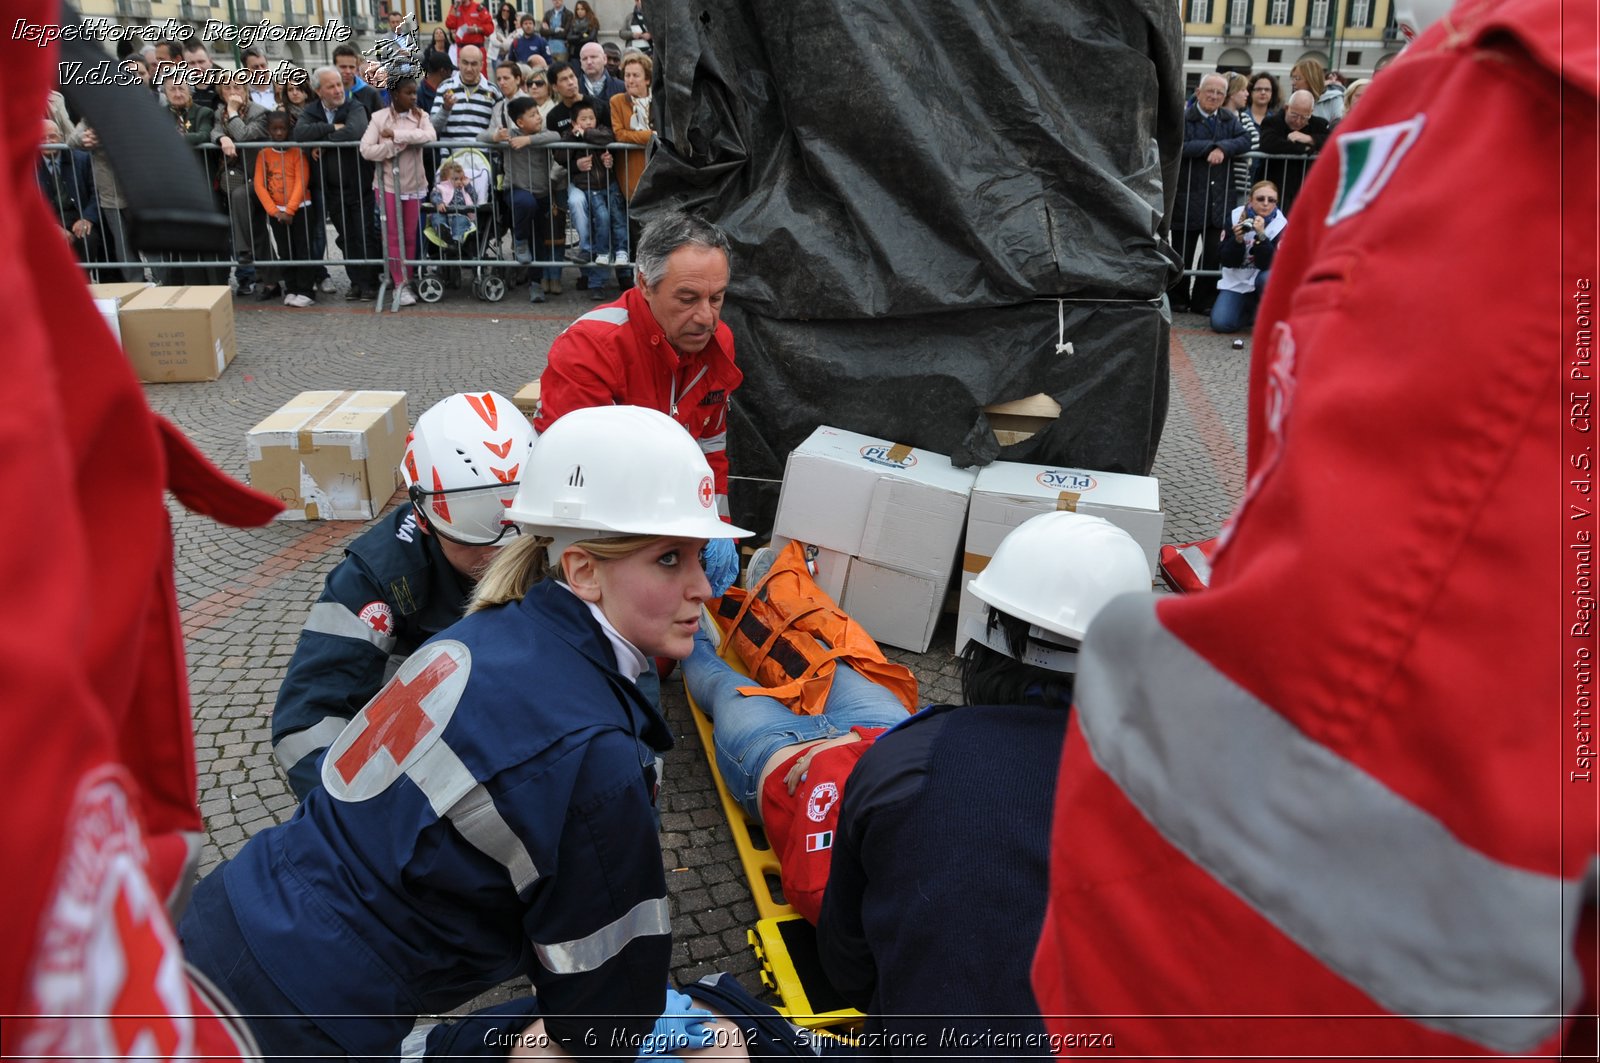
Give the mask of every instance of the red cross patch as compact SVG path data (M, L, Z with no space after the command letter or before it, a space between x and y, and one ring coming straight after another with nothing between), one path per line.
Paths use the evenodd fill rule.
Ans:
M376 600L365 605L357 614L359 619L377 633L385 635L394 635L393 613L388 604L380 600Z
M708 476L702 478L698 493L700 501L703 507L708 509L713 506L714 498L713 480Z
M118 770L103 769L85 777L68 818L60 871L50 902L40 917L38 946L25 988L28 998L13 1047L22 1055L40 1058L172 1058L192 1055L197 1044L197 1024L214 1020L215 1015L192 998L179 946L164 906L144 869L145 847Z
M465 645L452 639L431 643L409 657L391 681L360 711L328 749L322 772L322 783L334 797L350 801L366 800L382 792L438 742L459 701L470 671L470 653Z

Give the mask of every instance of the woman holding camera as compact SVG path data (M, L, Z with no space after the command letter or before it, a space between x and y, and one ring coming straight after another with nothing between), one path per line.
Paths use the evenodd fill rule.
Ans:
M1278 241L1287 223L1286 215L1279 207L1279 190L1272 181L1261 181L1252 186L1249 200L1232 212L1228 229L1223 232L1220 254L1221 276L1210 320L1211 328L1218 333L1232 333L1252 324L1266 282Z

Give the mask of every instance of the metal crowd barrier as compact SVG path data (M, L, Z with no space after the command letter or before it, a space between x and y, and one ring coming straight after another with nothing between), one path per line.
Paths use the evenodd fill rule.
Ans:
M398 171L398 161L374 164L361 157L357 142L287 143L316 158L308 191L311 202L288 224L271 221L254 188L254 167L258 151L286 145L267 141L236 144L235 160L227 159L217 144L196 146L214 183L218 208L229 216L234 238L229 258L141 257L129 248L122 226L114 181L103 184L91 152L47 143L40 173L49 199L94 202L91 232L71 241L82 268L98 281L153 280L158 283L229 284L229 273L254 270L256 285L282 284L287 270L314 269L321 278L329 267L343 267L354 285L377 295L375 310L398 307L396 277L412 284L422 301L437 301L450 286L468 288L480 299L497 303L518 283L558 277L568 266L583 270L590 288L630 282L620 254L631 256L634 233L620 180L627 157L643 150L641 145L614 143L603 148L564 141L521 150L546 155L553 173L550 196L520 195L510 185L505 158L512 150L507 144L452 140L422 146L427 184L419 203L417 227L407 234L405 197L393 223L390 198L372 188L378 165ZM428 199L436 184L439 165L448 158L463 164L474 192L472 207L436 209ZM609 190L579 200L571 191L582 182L579 158L605 149L614 157ZM590 217L598 206L606 213L606 239L596 242L598 232ZM597 248L610 260L593 261Z

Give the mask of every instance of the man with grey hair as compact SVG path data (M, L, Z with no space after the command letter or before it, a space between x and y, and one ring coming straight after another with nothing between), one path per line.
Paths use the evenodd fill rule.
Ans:
M1219 268L1220 236L1233 205L1232 161L1235 156L1251 149L1250 138L1237 117L1224 108L1227 81L1221 74L1208 74L1201 78L1195 95L1184 114L1184 134L1172 224L1172 241L1179 245L1184 269L1192 268L1197 247L1201 249L1200 269L1211 272ZM1189 293L1190 276L1184 275L1170 292L1172 310L1209 314L1217 287L1216 276L1193 277L1193 294Z
M1287 215L1288 208L1304 181L1307 170L1330 136L1330 126L1326 120L1313 114L1316 99L1309 91L1301 90L1292 93L1284 109L1268 117L1260 124L1260 149L1269 156L1262 175L1279 187L1280 207Z
M348 260L382 259L381 239L377 227L372 165L357 150L369 122L368 112L360 102L346 93L339 69L324 65L313 72L310 85L317 99L307 104L292 131L296 142L338 142L339 147L321 148L311 169L311 197L335 228L350 284L345 298L353 301L375 297L379 286L379 268L375 262L353 263Z
M726 439L729 399L743 378L735 363L733 335L720 316L730 274L730 250L726 236L715 226L692 215L676 211L662 214L645 227L635 253L639 285L576 319L552 344L541 381L540 409L533 424L541 432L562 415L574 409L615 404L637 405L659 410L674 418L698 441L713 472L712 501L724 517L728 515ZM717 595L725 590L712 566L738 573L729 549L730 558L708 558L707 568Z

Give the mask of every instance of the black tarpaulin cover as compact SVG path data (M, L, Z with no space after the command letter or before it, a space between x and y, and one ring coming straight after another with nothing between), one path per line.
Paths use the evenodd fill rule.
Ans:
M768 527L777 491L751 481L780 480L787 452L823 423L949 454L965 465L1000 458L1144 473L1151 467L1165 414L1167 322L1159 301L1177 266L1162 237L1182 132L1181 23L1172 0L968 0L647 0L645 11L656 38L658 145L633 203L641 220L666 207L688 208L722 225L735 247L727 311L746 385L737 393L729 443L736 517ZM1044 391L1063 405L1061 421L1043 434L1002 451L989 431L981 407Z

